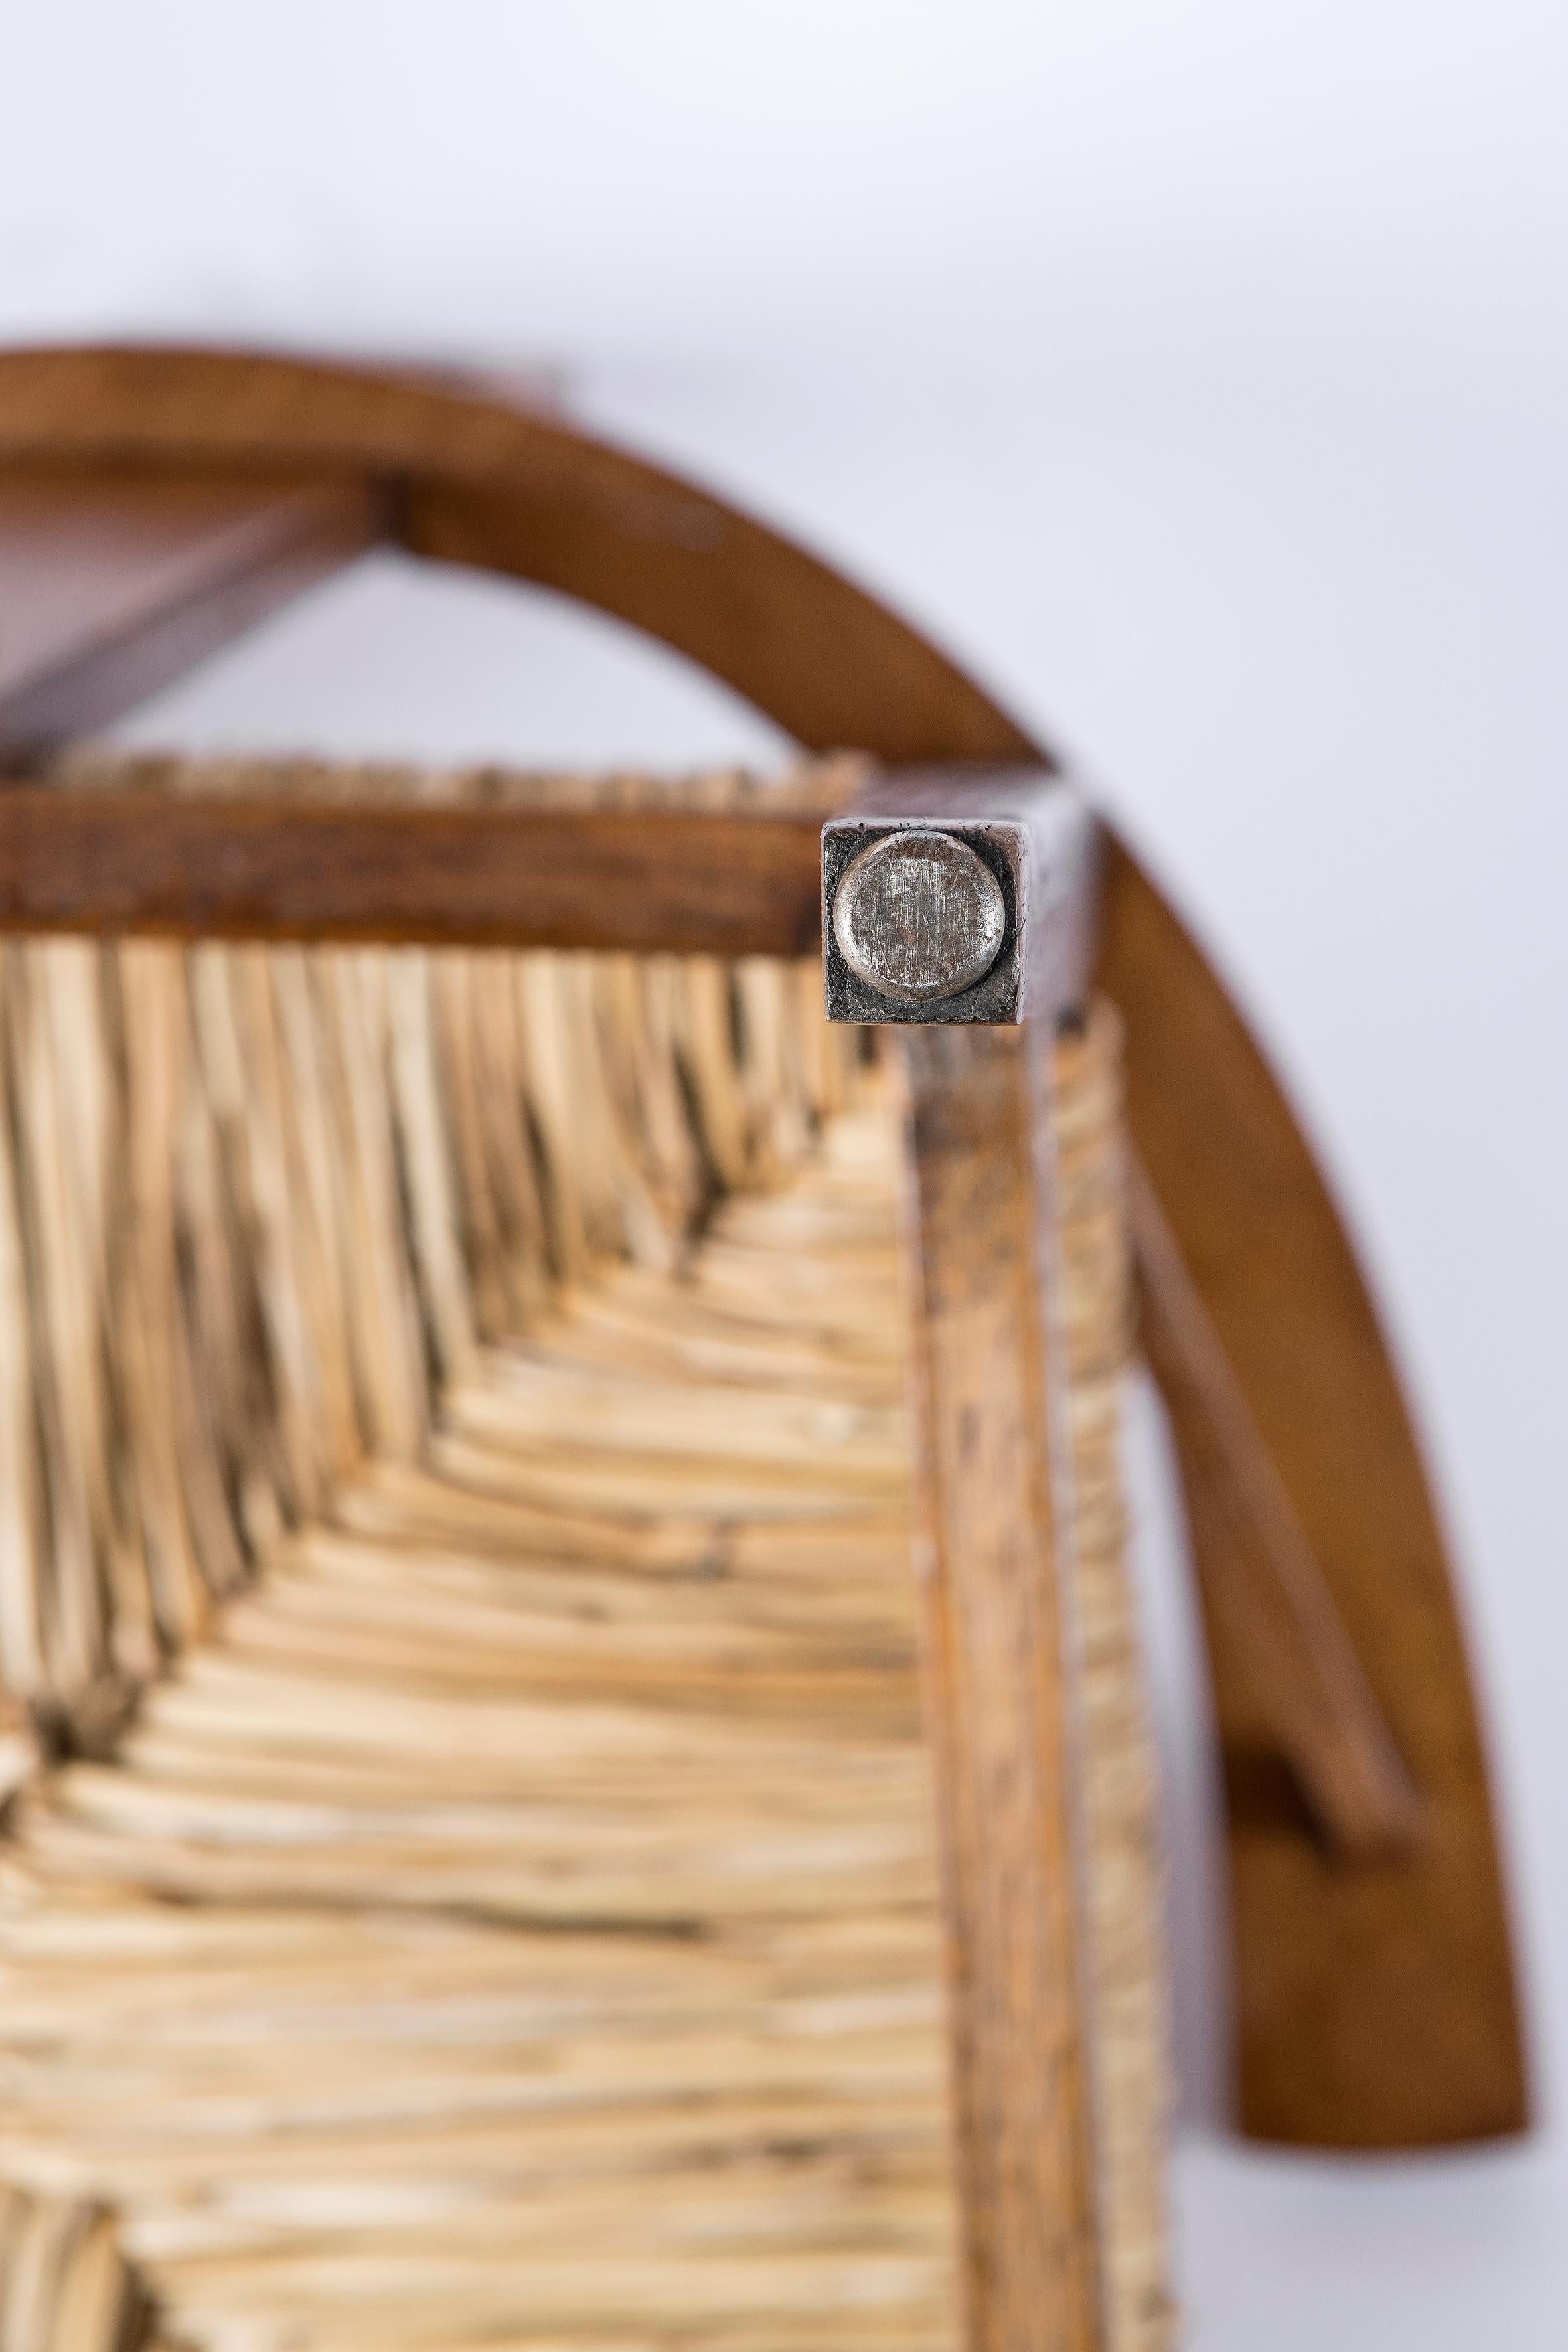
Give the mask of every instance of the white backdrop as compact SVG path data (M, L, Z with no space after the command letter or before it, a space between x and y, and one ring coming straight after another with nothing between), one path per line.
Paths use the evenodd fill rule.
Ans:
M1568 1996L1563 1337L1568 1319L1563 1187L1568 544L1568 24L1548 0L1240 0L750 1L541 6L513 0L273 0L270 6L52 0L0 40L0 337L179 334L555 365L583 408L778 518L923 620L1084 765L1236 977L1315 1128L1397 1334L1461 1555L1510 1822L1545 2125L1522 2148L1377 2165L1283 2158L1223 2140L1195 2080L1178 2170L1185 2294L1198 2352L1471 2352L1480 2343L1557 2352L1568 2285L1568 2149L1557 2129ZM378 557L137 719L138 738L666 760L779 749L753 717L626 636L520 591L427 578ZM1147 1543L1184 1884L1203 1884L1189 1641L1153 1501ZM1184 2039L1196 2077L1205 1906L1182 1902Z

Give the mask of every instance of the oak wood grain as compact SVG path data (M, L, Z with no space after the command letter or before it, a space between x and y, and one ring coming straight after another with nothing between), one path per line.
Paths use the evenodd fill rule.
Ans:
M684 809L588 810L356 803L274 793L249 797L4 782L0 777L0 932L51 931L174 937L549 947L731 955L808 953L819 931L818 823L814 814L727 814Z
M1089 2076L1071 1579L1070 1500L1058 1480L1067 1442L1048 1174L1048 1034L1026 1027L931 1026L902 1031L910 1120L909 1236L911 1386L915 1397L925 1712L937 1780L968 2352L1086 2352L1104 2345L1096 2156Z
M1255 2132L1329 2145L1399 2146L1518 2128L1527 2111L1501 1877L1467 1664L1427 1484L1385 1345L1335 1208L1289 1105L1203 952L1122 845L1114 850L1100 980L1128 1021L1130 1108L1142 1159L1302 1528L1319 1558L1429 1814L1419 1858L1373 1874L1332 1868L1300 1806L1259 1810L1278 1753L1211 1628L1231 1773L1231 1839L1243 2114ZM384 486L405 545L552 585L630 621L711 669L811 749L858 746L888 761L1046 759L1015 719L907 625L787 541L704 493L531 408L374 373L242 353L138 349L26 351L0 354L0 470L105 468L163 477L322 472ZM1198 1509L1193 1529L1200 1551L1217 1540Z
M362 551L378 533L376 501L363 480L153 479L69 472L0 476L0 754L31 752L110 722Z

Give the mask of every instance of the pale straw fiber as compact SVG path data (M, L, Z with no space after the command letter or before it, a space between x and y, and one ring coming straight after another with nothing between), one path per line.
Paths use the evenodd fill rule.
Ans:
M0 1767L11 1797L0 1853L0 2352L951 2352L958 2341L930 1791L918 1710L889 1109L858 1035L824 1024L815 967L556 956L57 944L0 948ZM1154 1797L1122 1555L1117 1391L1128 1348L1115 1027L1103 1013L1058 1054L1058 1122L1079 1515L1095 2001L1114 2352L1153 2352L1169 2339L1159 2163L1163 2086ZM138 761L144 783L637 799L644 784ZM844 777L816 770L789 788L831 799ZM759 788L725 777L689 787L711 801ZM71 789L126 772L78 765Z

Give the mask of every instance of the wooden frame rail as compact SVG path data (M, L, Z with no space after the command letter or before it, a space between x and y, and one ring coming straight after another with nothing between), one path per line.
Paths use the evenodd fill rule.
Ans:
M352 801L279 793L192 794L157 790L73 789L0 780L0 931L566 948L729 955L810 953L818 938L820 820L816 815L664 808L609 810Z

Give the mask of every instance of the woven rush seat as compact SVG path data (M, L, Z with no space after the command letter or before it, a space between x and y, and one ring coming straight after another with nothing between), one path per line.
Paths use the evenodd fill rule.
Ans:
M929 1793L918 1735L883 1171L839 1154L715 1254L741 1261L696 1285L699 1319L751 1358L744 1387L720 1389L684 1331L677 1285L621 1284L453 1394L428 1468L370 1471L321 1527L289 1543L148 1703L112 1761L55 1773L19 1810L5 1944L12 2147L47 2178L74 2172L122 2206L128 2244L184 2331L214 2345L475 2342L715 2326L742 2341L950 2343L950 2227ZM782 1285L803 1255L837 1295L802 1302Z
M0 2068L5 2099L3 2342L73 2352L189 2345L221 2352L578 2346L585 2352L922 2352L959 2341L931 1780L920 1718L895 1215L897 1109L857 1040L821 1024L812 968L643 968L584 958L40 947L5 950L9 1073L24 1089L63 1024L109 1043L96 1154L65 1116L13 1132L6 1171L15 1233L30 1235L48 1151L121 1318L97 1396L100 1525L120 1545L84 1596L47 1532L94 1516L94 1459L38 1440L35 1542L13 1521L9 1627L31 1640L37 1747L20 1718L0 1880ZM1091 1737L1089 1778L1117 2343L1153 2344L1166 2323L1156 2158L1160 2025L1151 1781L1122 1571L1115 1402L1127 1344L1113 1020L1061 1045L1058 1100ZM12 1379L65 1393L59 1248L12 1252L33 1344ZM154 1455L129 1370L161 1364L189 1453ZM116 1208L116 1137L130 1166L166 1170L154 1220ZM292 1080L317 1055L317 1093L256 1083L271 1007ZM343 1214L310 1217L310 1155Z

